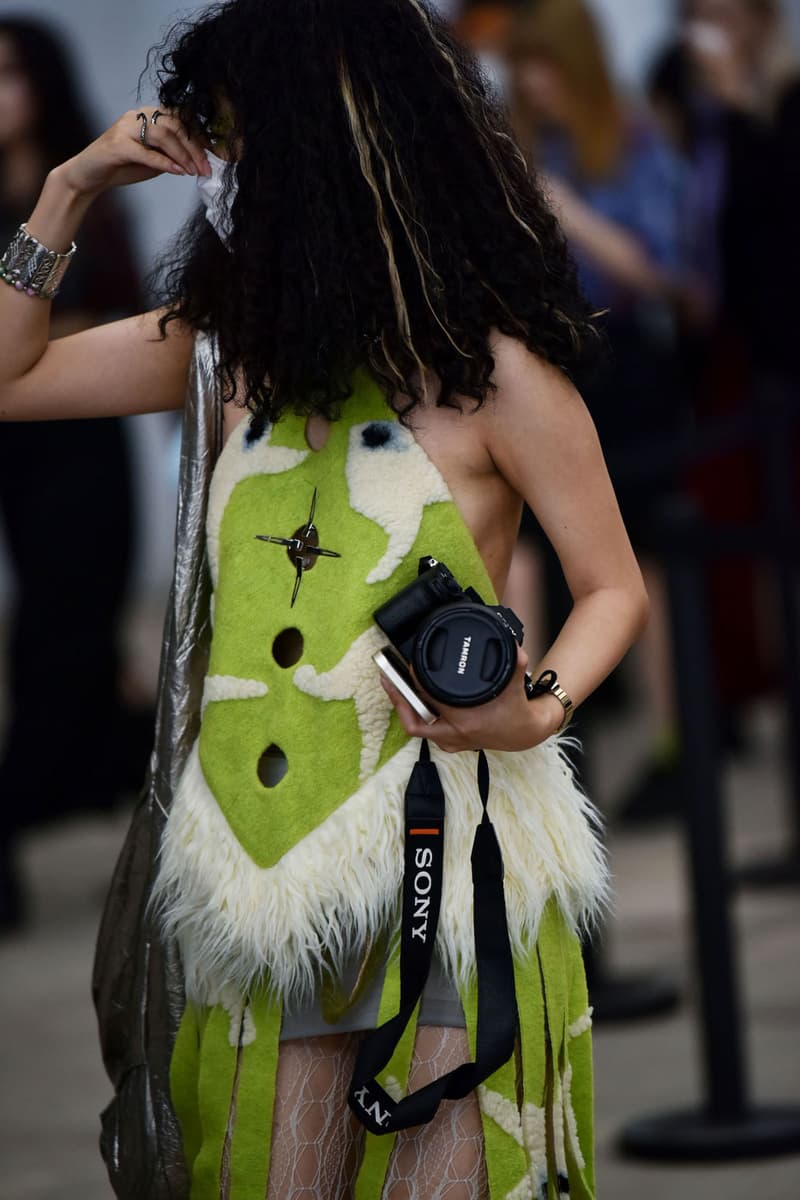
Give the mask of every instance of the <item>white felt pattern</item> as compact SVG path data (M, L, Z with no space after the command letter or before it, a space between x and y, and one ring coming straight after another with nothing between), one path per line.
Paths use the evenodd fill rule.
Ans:
M585 1167L585 1161L578 1135L577 1121L571 1098L572 1065L568 1063L563 1076L563 1101L567 1140L575 1162L582 1171Z
M515 1187L506 1195L505 1200L534 1200L535 1194L531 1186L529 1179L526 1177L521 1180L519 1184Z
M545 1191L547 1175L546 1110L531 1103L524 1104L521 1114L515 1102L481 1084L478 1089L478 1098L482 1112L490 1118L525 1150L528 1161L527 1175L506 1195L506 1200L533 1200Z
M390 539L385 553L365 579L368 584L388 579L408 554L418 535L425 505L452 500L451 495L440 473L414 439L410 431L396 422L368 422L352 426L350 432L346 471L351 507L380 526ZM370 426L383 431L387 439L383 445L366 445L363 432Z
M482 1083L477 1089L479 1102L482 1112L493 1120L504 1132L515 1140L519 1146L523 1147L523 1136L521 1116L517 1104L499 1092L490 1089Z
M580 1015L577 1019L568 1026L567 1032L570 1039L574 1039L590 1029L592 1025L593 1006L589 1006L585 1012Z
M231 700L260 698L268 694L269 689L267 684L261 681L228 675L208 675L204 682L202 702L202 713L209 703Z
M306 663L295 672L292 682L304 693L323 700L354 700L362 743L360 762L360 781L365 781L377 766L392 713L392 704L380 683L380 673L372 659L373 654L385 643L386 637L377 626L372 626L354 641L341 660L328 672L318 674L312 665Z
M546 1195L547 1167L546 1122L546 1110L532 1103L524 1103L522 1112L523 1143L528 1156L531 1190L532 1196Z
M248 441L249 421L245 419L231 432L216 464L210 484L206 527L209 565L213 588L217 585L219 563L220 531L225 509L237 484L247 478L264 474L268 475L284 473L303 463L310 452L271 444L272 427L268 427L262 436L251 444ZM256 532L273 533L269 529Z

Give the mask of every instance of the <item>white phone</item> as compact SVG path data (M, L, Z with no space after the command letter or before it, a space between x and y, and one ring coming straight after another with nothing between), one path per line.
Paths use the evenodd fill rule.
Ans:
M437 720L438 714L431 710L415 690L412 678L404 662L391 646L387 645L373 655L373 660L383 675L393 684L423 722L427 724L432 724Z

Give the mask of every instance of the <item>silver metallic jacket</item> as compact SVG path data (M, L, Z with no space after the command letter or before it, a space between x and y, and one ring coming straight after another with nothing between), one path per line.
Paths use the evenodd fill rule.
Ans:
M93 980L93 992L105 1065L116 1095L102 1115L101 1149L116 1196L128 1200L186 1200L189 1191L179 1128L170 1103L169 1068L173 1044L184 1003L182 970L175 945L165 943L147 906L164 821L186 758L199 730L201 696L210 639L209 607L210 587L205 558L205 525L209 481L222 444L222 409L214 384L211 340L198 334L191 365L185 406L177 517L175 566L163 640L154 748L146 784L115 870L98 935Z

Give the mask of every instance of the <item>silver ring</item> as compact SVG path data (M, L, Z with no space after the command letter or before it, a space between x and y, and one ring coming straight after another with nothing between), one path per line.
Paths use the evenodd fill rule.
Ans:
M143 146L147 146L147 127L148 119L146 114L141 110L137 115L137 119L141 121L140 133L139 135L140 141Z
M156 126L159 117L165 114L160 110L156 109L152 115L150 119L153 126Z

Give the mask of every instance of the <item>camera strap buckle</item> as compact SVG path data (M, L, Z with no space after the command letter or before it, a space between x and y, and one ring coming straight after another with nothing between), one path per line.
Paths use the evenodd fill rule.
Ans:
M502 853L487 810L490 779L488 762L482 750L478 758L478 785L483 808L481 823L477 827L471 855L474 907L473 917L478 978L478 1026L475 1062L465 1063L400 1100L392 1099L377 1081L377 1075L387 1067L422 994L433 957L441 902L444 855L445 799L438 771L431 759L428 742L424 739L405 794L405 866L401 934L401 991L399 1012L383 1025L365 1035L359 1048L347 1103L368 1130L376 1134L391 1133L431 1121L443 1099L464 1098L510 1058L514 1048L518 1023L513 960L506 921Z

